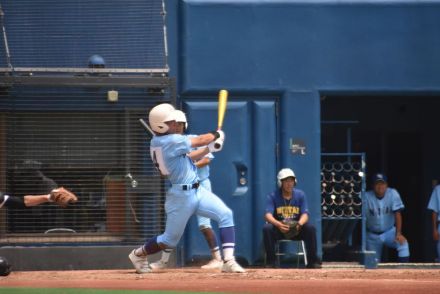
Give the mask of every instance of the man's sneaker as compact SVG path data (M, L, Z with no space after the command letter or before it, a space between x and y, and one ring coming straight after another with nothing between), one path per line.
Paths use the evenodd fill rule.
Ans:
M151 263L149 264L150 268L155 269L162 269L167 268L167 263L161 260L158 261L153 263Z
M202 269L222 269L223 265L223 261L222 260L212 259L205 265L201 266Z
M306 268L311 269L321 269L322 267L322 265L318 262L312 262L314 263L309 263L306 267Z
M128 256L135 268L137 273L140 274L144 273L148 273L152 272L152 271L151 267L150 267L146 256L136 256L134 252L136 251L134 249Z
M244 273L245 271L234 259L224 262L224 263L222 267L222 272L233 273Z

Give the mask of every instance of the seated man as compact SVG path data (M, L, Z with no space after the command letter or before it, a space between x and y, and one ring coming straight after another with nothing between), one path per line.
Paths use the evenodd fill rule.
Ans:
M317 255L316 230L314 226L308 223L309 213L305 193L301 190L294 188L297 181L294 173L290 168L286 168L279 171L277 178L279 188L267 196L267 200L265 214L265 219L267 222L263 228L263 235L268 265L273 266L275 261L275 244L277 240L285 239L298 240L303 240L306 247L306 252L308 259L308 268L321 268L321 262ZM295 236L289 236L290 225L293 221L297 222L296 228L299 233Z
M373 190L366 192L365 196L366 208L367 250L371 250L376 252L376 259L379 263L381 259L383 245L396 249L398 253L398 262L409 262L410 255L408 242L402 233L402 217L401 212L404 208L404 205L397 190L388 187L386 176L380 173L374 175L373 180Z

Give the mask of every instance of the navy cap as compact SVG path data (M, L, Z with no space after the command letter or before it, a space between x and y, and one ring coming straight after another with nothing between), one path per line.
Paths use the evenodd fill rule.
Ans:
M385 182L387 182L387 178L386 175L385 175L381 173L378 173L374 175L373 178L373 183L375 183L379 182L379 181L387 183Z

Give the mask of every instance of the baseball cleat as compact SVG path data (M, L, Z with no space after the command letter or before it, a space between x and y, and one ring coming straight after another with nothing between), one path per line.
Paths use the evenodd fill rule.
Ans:
M222 260L212 259L205 265L201 266L202 269L222 269L223 265L223 261Z
M136 251L134 249L128 256L135 268L137 273L140 274L144 273L148 273L152 272L152 270L149 264L146 256L136 256L134 252Z
M234 259L224 262L224 263L222 267L222 272L231 273L244 273L245 271Z
M163 260L159 260L159 261L152 263L149 264L149 267L152 269L162 269L167 268L167 263L162 261Z

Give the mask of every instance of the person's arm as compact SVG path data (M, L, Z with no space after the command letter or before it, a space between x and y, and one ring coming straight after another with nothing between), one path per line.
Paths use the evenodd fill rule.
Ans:
M188 157L193 161L197 161L204 157L205 156L210 152L208 147L204 147L206 148L201 148L194 150L187 154ZM196 165L197 167L197 164Z
M26 207L30 207L39 205L45 203L50 202L49 197L50 199L50 194L46 194L42 195L25 195L24 198L24 204Z
M24 197L10 196L5 196L1 197L4 199L3 205L6 207L11 208L25 208L39 205L48 202L50 202L50 194L45 194L43 195L25 195Z
M437 227L438 212L432 211L432 218L433 234L433 238L436 242L437 241L440 239L439 233Z
M196 147L206 146L207 145L218 138L219 138L220 134L217 132L211 132L213 133L209 133L205 134L190 138L191 143L191 147L195 148ZM207 149L209 148L205 148L203 149Z
M282 233L286 233L288 232L290 228L289 225L285 224L280 221L276 220L273 215L274 214L268 213L266 213L265 216L265 220L269 223L278 228Z
M309 218L308 213L303 213L300 217L300 218L298 222L299 225L302 226L308 222Z
M206 166L209 165L211 160L208 157L204 157L202 158L196 162L195 161L195 165L197 168L201 168Z
M395 217L396 235L395 240L401 244L403 244L406 240L406 239L402 234L402 216L400 211L397 211L394 213Z
M308 222L309 218L308 212L309 213L307 201L305 193L301 196L298 196L302 198L300 206L300 214L301 212L300 218L298 222L300 226L302 226L306 223Z

